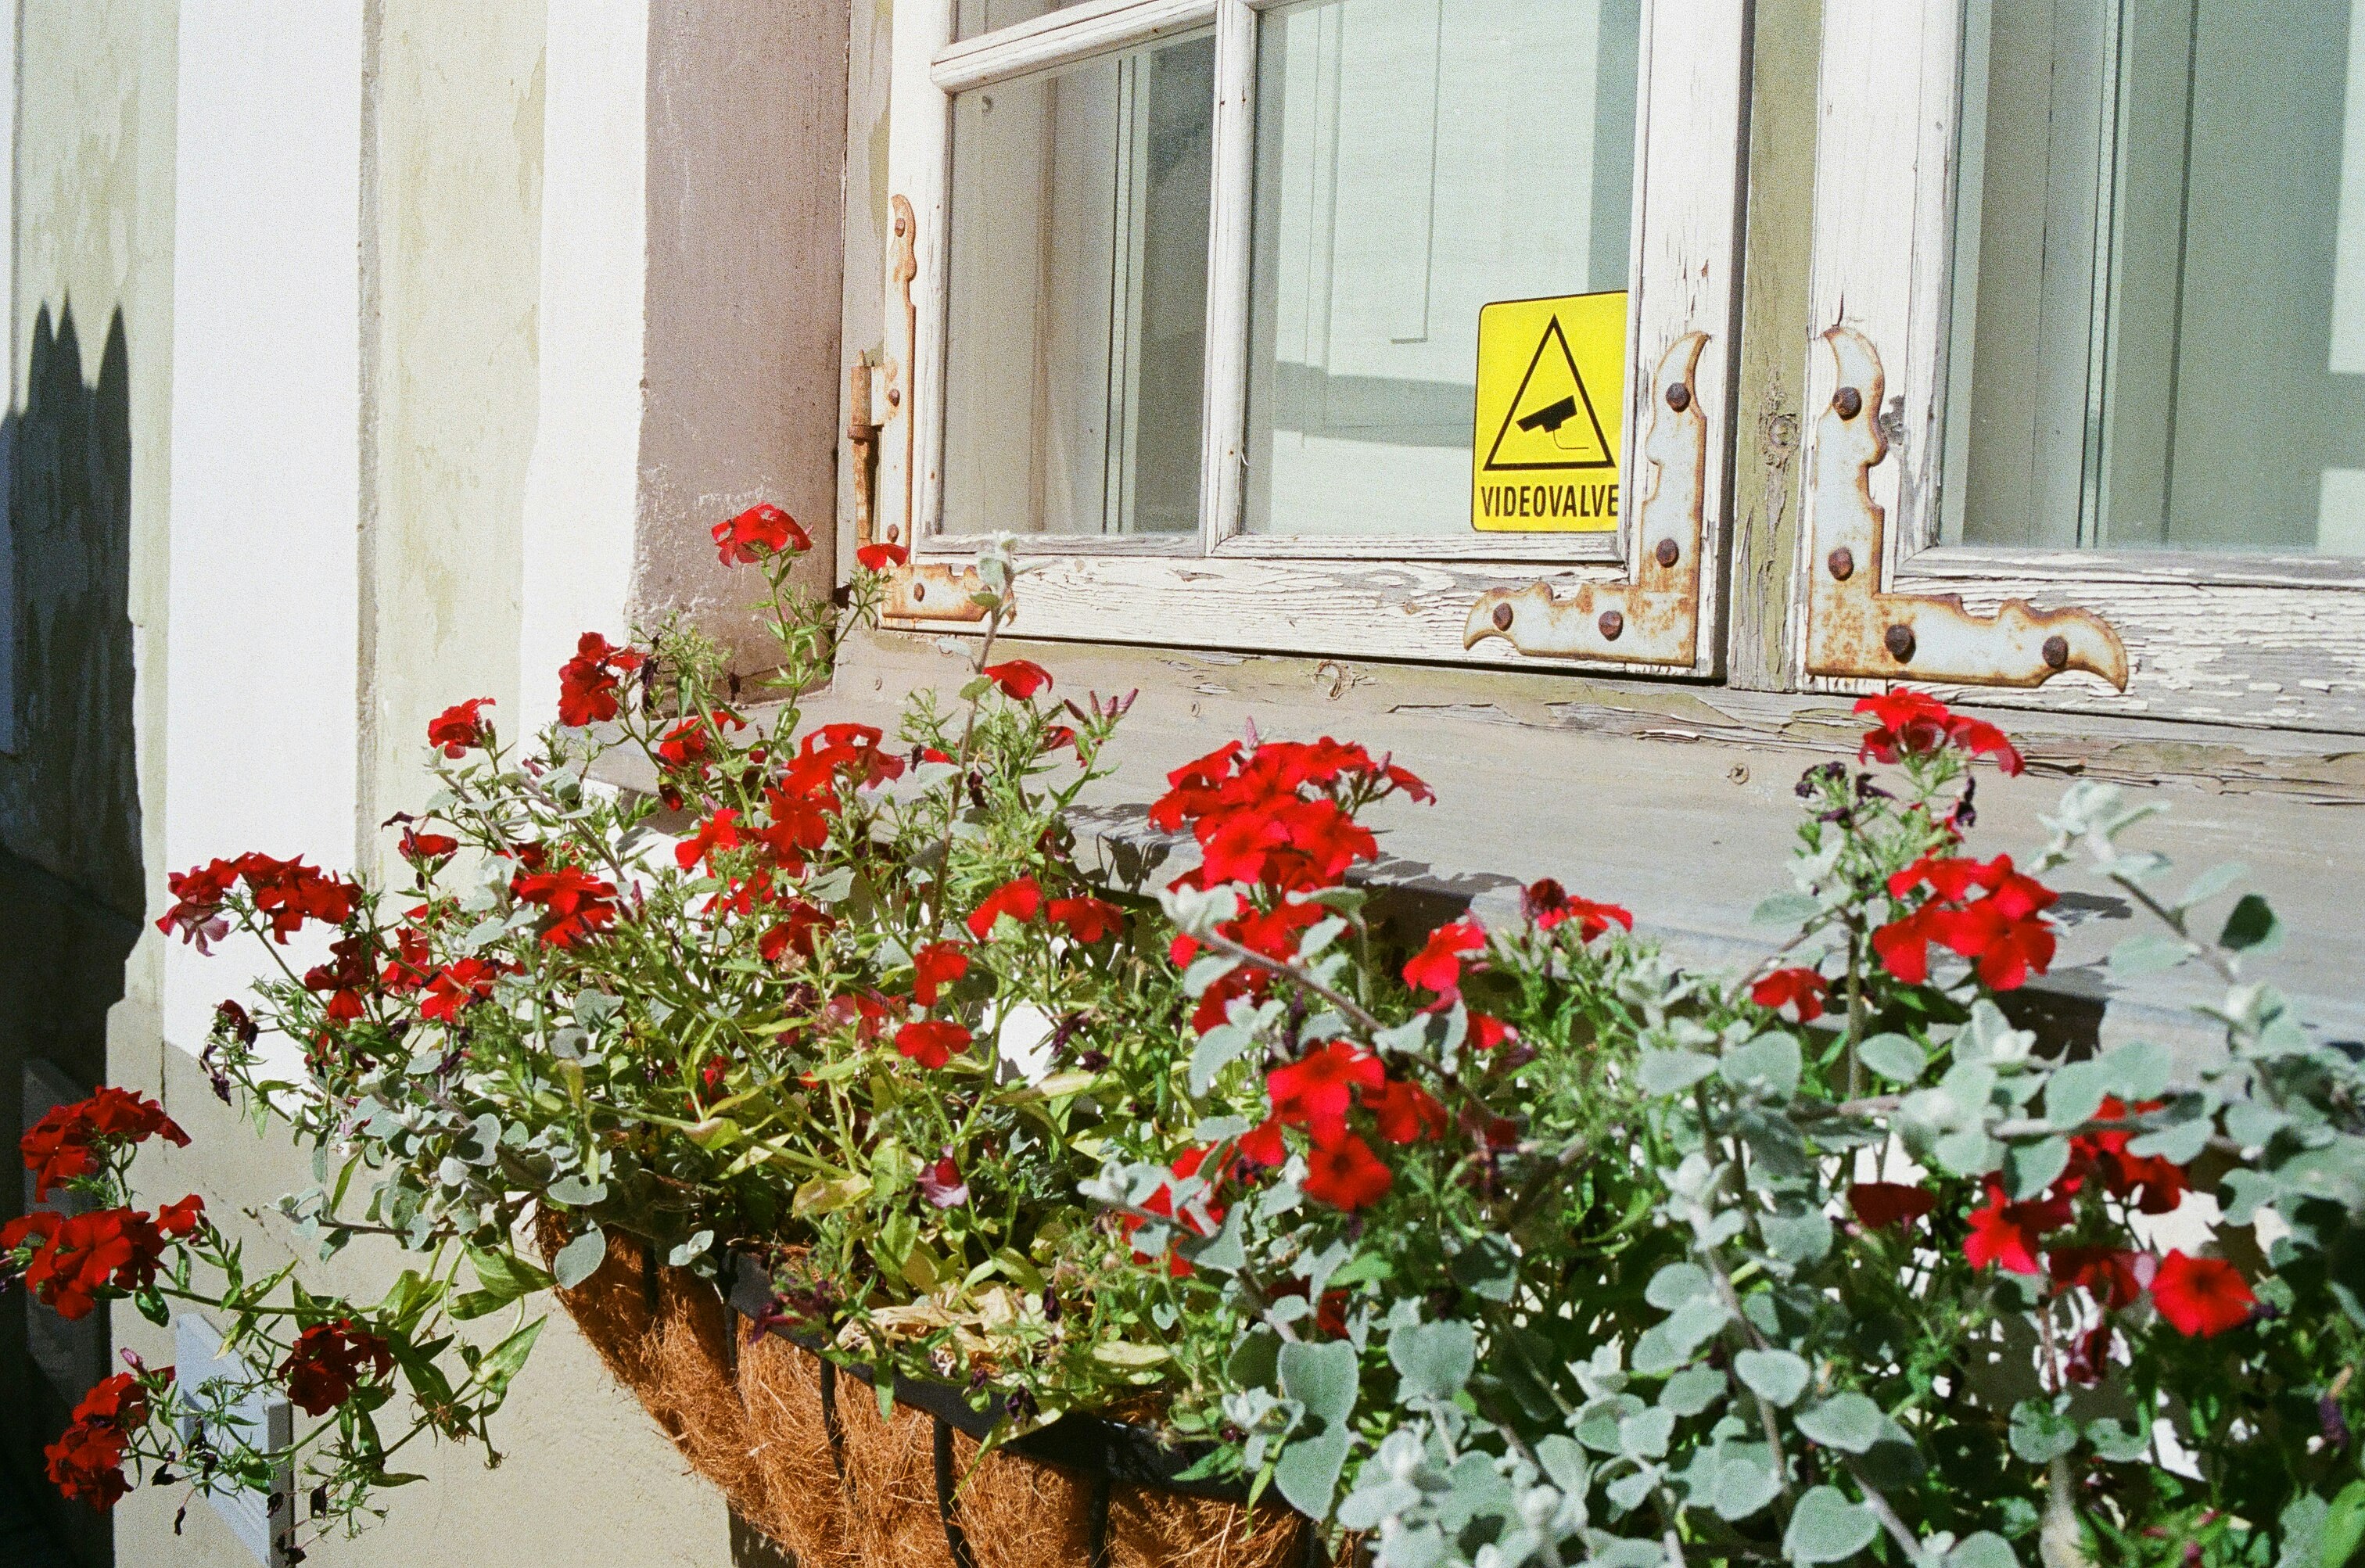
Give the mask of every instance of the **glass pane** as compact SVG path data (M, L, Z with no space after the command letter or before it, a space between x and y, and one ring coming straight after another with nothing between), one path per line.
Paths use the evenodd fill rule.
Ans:
M1252 279L1247 529L1266 533L1403 537L1469 533L1478 313L1489 302L1577 295L1628 286L1641 0L1323 0L1264 16L1260 28L1255 244Z
M2052 548L2214 550L2365 554L2365 39L2352 31L2349 0L1969 0L1940 533L1950 543Z
M946 533L1019 532L1090 535L1190 532L1197 528L1207 275L1214 39L1203 35L960 95L954 100L943 521Z
M956 39L966 40L997 29L1011 27L1080 4L1084 0L958 0Z

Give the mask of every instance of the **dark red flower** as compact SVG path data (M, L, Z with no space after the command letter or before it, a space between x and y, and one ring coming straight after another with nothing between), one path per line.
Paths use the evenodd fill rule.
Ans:
M0 1251L13 1254L30 1245L33 1253L24 1265L23 1278L29 1292L71 1322L95 1310L100 1291L136 1291L151 1283L167 1238L144 1211L115 1207L67 1216L43 1210L11 1221L0 1230ZM177 1219L194 1216L203 1206L185 1200L172 1211Z
M1442 1137L1451 1121L1442 1105L1418 1086L1406 1081L1388 1081L1376 1092L1366 1092L1362 1097L1362 1105L1373 1114L1380 1137L1387 1142L1400 1145Z
M1052 677L1044 667L1029 660L1018 659L983 667L981 673L1013 700L1026 700L1053 685Z
M359 902L359 890L354 884L331 876L296 858L280 860L257 853L248 853L237 862L239 873L250 890L257 913L267 917L274 940L283 944L308 920L339 926L351 918Z
M2045 1234L2067 1226L2075 1215L2068 1199L2057 1195L2014 1203L2007 1201L2001 1187L1990 1181L1987 1190L1988 1202L1970 1215L1970 1233L1965 1242L1965 1258L1976 1269L1995 1263L2012 1271L2033 1275L2043 1271L2037 1257Z
M121 1468L130 1433L147 1421L150 1413L146 1393L132 1373L115 1373L95 1385L73 1410L66 1430L44 1450L48 1476L66 1499L83 1501L102 1511L111 1508L130 1488Z
M406 825L400 843L400 852L404 858L415 865L429 868L456 853L460 843L449 835L432 833L420 833Z
M187 1147L189 1136L166 1115L159 1102L108 1084L101 1087L87 1100L51 1109L21 1137L19 1147L26 1169L35 1173L35 1202L45 1202L52 1186L97 1175L110 1152L160 1136L179 1147Z
M890 543L875 543L858 547L856 553L857 564L866 571L881 572L903 566L908 561L908 552L902 545Z
M1923 692L1902 688L1859 700L1854 711L1871 718L1875 726L1864 735L1858 757L1893 765L1908 755L1925 755L1954 745L1970 756L1993 756L2001 772L2016 776L2024 770L2023 758L2001 731L1993 724L1952 712L1944 703Z
M1032 877L1011 880L993 890L971 912L967 920L968 928L976 939L983 941L992 935L998 921L1005 915L1023 924L1033 921L1042 910L1043 899L1039 885Z
M962 1206L970 1201L970 1189L951 1155L947 1153L936 1161L922 1168L916 1184L924 1199L932 1206L941 1210Z
M2132 1250L2102 1247L2054 1248L2046 1257L2049 1274L2059 1287L2084 1287L2101 1306L2116 1310L2133 1305L2144 1293L2137 1267L2145 1255Z
M2125 1129L2109 1129L2073 1137L2071 1170L2092 1170L2113 1196L2135 1203L2142 1213L2164 1215L2179 1207L2191 1183L2186 1170L2162 1156L2135 1157L2126 1151L2135 1133ZM2152 1100L2130 1106L2113 1097L2105 1097L2097 1111L2097 1120L2121 1120L2159 1109L2165 1102Z
M1578 922L1580 939L1588 943L1614 924L1631 932L1634 924L1632 914L1622 907L1572 895L1554 879L1542 879L1522 890L1522 913L1541 930L1549 930L1572 920Z
M497 980L504 970L503 966L471 957L461 958L436 970L424 986L420 1010L423 1019L452 1024L465 1008L489 998Z
M1307 1196L1335 1207L1352 1212L1380 1200L1393 1185L1390 1169L1353 1133L1343 1133L1325 1143L1317 1143L1309 1155L1302 1189Z
M360 1019L364 1014L364 992L375 987L375 942L369 937L359 935L340 938L331 945L331 962L308 969L302 980L308 990L329 993L324 1012L331 1023L348 1023Z
M780 908L780 919L758 938L758 954L765 961L777 963L792 951L810 958L816 954L822 938L835 926L835 920L823 909L801 898L789 900Z
M1892 1226L1908 1227L1933 1210L1936 1201L1935 1195L1922 1186L1883 1182L1857 1182L1849 1189L1848 1202L1858 1221L1869 1228L1878 1229Z
M1467 920L1441 925L1431 932L1422 950L1405 964L1402 973L1407 986L1429 991L1448 1001L1459 998L1463 954L1484 951L1487 944L1485 930L1474 921Z
M1828 991L1827 983L1816 970L1794 967L1777 969L1757 980L1751 988L1752 1002L1777 1013L1790 1023L1803 1025L1823 1015Z
M456 703L432 720L427 726L427 738L431 746L440 746L447 758L459 759L470 749L487 745L491 732L481 717L480 709L494 704L494 698L485 697Z
M636 650L610 644L602 635L589 631L579 637L577 655L561 667L558 714L562 724L577 727L612 720L619 714L621 678L640 667L645 656Z
M711 532L719 550L720 559L725 566L753 564L768 555L784 553L802 554L813 548L810 537L790 514L771 503L758 503L735 516L714 525Z
M2180 1250L2171 1250L2161 1261L2151 1283L2152 1298L2162 1317L2180 1333L2190 1337L2213 1337L2247 1323L2256 1298L2250 1287L2234 1265L2221 1259L2191 1257Z
M939 1069L946 1065L953 1052L966 1048L973 1039L969 1030L958 1024L941 1020L924 1020L905 1024L896 1032L895 1047L902 1055L930 1070Z
M1124 919L1122 911L1113 903L1094 897L1080 897L1051 900L1046 912L1050 922L1064 927L1077 941L1088 944L1096 943L1123 930Z
M386 1379L393 1369L393 1359L387 1341L346 1317L303 1329L279 1370L291 1401L308 1415L320 1417L344 1404L363 1383Z
M521 901L541 906L545 913L540 926L541 940L548 946L568 948L612 925L618 914L615 886L571 866L551 871L520 874L512 879L511 890Z
M957 943L940 942L923 946L913 958L914 997L922 1007L935 1007L942 988L962 978L968 972L970 962L966 949Z
M168 935L177 929L186 943L194 944L201 954L210 952L210 945L228 933L230 924L221 912L239 870L238 863L217 858L207 865L194 868L185 872L168 874L168 889L175 902L156 921L156 928Z

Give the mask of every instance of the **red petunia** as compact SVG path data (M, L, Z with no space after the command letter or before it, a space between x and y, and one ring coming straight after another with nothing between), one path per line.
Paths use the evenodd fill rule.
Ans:
M1405 964L1402 973L1407 984L1416 989L1429 991L1448 1001L1459 997L1463 954L1483 951L1487 944L1485 930L1474 921L1466 920L1441 925L1431 932L1422 950Z
M991 892L969 915L966 924L972 935L980 941L987 939L992 933L998 921L1005 915L1023 924L1033 921L1041 912L1044 901L1040 888L1035 879L1027 876L1006 883Z
M1393 1185L1390 1169L1353 1133L1344 1133L1311 1150L1302 1190L1307 1196L1335 1207L1351 1212L1379 1201Z
M1400 1145L1442 1137L1451 1121L1442 1105L1415 1083L1389 1080L1379 1091L1363 1094L1362 1103L1373 1115L1380 1137L1387 1142Z
M923 1020L905 1024L898 1029L894 1039L897 1050L924 1068L932 1070L943 1068L955 1051L966 1048L974 1038L968 1029L958 1024L941 1020Z
M459 759L468 749L487 745L490 735L489 726L481 719L480 709L494 704L494 699L486 697L462 701L449 708L430 722L427 727L427 738L431 746L440 746L447 758Z
M2081 1287L2087 1290L2100 1305L2113 1310L2131 1305L2141 1297L2144 1288L2138 1270L2146 1256L2134 1250L2100 1247L2075 1247L2052 1249L2046 1260L2051 1278L2061 1287Z
M1951 745L1972 756L1991 756L2006 775L2018 775L2025 769L2023 760L2001 730L1990 723L1952 712L1944 703L1923 692L1903 688L1863 699L1855 706L1855 714L1871 717L1875 726L1863 736L1858 757L1893 765L1906 756L1927 755Z
M1122 911L1113 903L1094 897L1081 897L1051 900L1046 912L1050 922L1064 927L1077 941L1088 944L1096 943L1123 930L1124 919Z
M1633 928L1633 916L1623 907L1569 894L1561 883L1552 879L1542 879L1522 890L1522 912L1541 930L1549 930L1573 920L1578 924L1580 939L1588 943L1615 924L1630 931Z
M981 673L1013 700L1026 700L1053 685L1053 678L1043 666L1026 659L1018 659L983 667Z
M474 958L465 958L436 970L425 984L420 1006L420 1015L427 1020L446 1023L455 1022L463 1009L488 999L503 969L499 965Z
M580 635L577 655L561 667L558 711L561 724L576 727L613 720L620 711L621 678L642 666L645 656L636 650L610 644L601 634L588 631Z
M286 1383L290 1400L310 1416L320 1417L346 1402L363 1383L385 1379L395 1364L387 1341L346 1317L304 1328L277 1371Z
M546 913L540 927L541 940L548 946L568 948L611 926L618 916L615 886L571 866L554 871L521 873L512 879L512 892L521 901L541 906Z
M1885 1182L1857 1182L1849 1189L1848 1202L1858 1221L1869 1228L1878 1229L1894 1226L1901 1228L1912 1226L1933 1210L1936 1201L1934 1194L1922 1186Z
M1888 886L1891 896L1901 899L1926 886L1935 897L1874 932L1874 949L1889 971L1908 984L1924 983L1929 974L1928 948L1934 943L1973 961L1982 982L1998 991L2014 989L2048 968L2056 949L2056 936L2043 912L2057 901L2057 893L2015 869L2009 855L1986 863L1966 858L1925 857L1890 877Z
M1343 1125L1355 1088L1378 1092L1385 1082L1385 1070L1377 1055L1336 1038L1293 1062L1270 1070L1266 1081L1273 1117L1283 1124L1315 1128L1317 1142L1325 1141L1328 1132Z
M2067 1226L2075 1215L2067 1197L2055 1196L2015 1203L2007 1201L2001 1187L1990 1182L1987 1203L1969 1215L1970 1232L1965 1242L1965 1258L1976 1269L1994 1263L2014 1272L2034 1275L2043 1271L2037 1257L2046 1233Z
M2247 1323L2255 1301L2254 1293L2241 1274L2230 1262L2216 1258L2194 1258L2174 1249L2162 1260L2151 1283L2152 1297L2162 1317L2187 1337L2210 1338Z
M966 976L970 963L965 949L957 943L940 942L924 946L914 954L913 959L914 997L922 1007L935 1007L942 988Z
M942 1210L961 1206L970 1202L970 1191L952 1155L947 1154L932 1164L922 1167L915 1183L923 1197L931 1206Z
M398 849L404 858L416 866L429 868L455 854L460 846L457 839L448 835L432 833L420 833L406 825Z
M1777 969L1757 980L1751 989L1752 1002L1777 1013L1789 1023L1803 1025L1821 1016L1825 1013L1829 989L1823 978L1814 969L1795 967Z
M812 549L812 539L789 513L771 503L759 503L713 526L711 532L723 566L753 564L766 556L783 553L802 554Z
M2164 1215L2177 1210L2191 1184L2186 1170L2161 1156L2137 1157L2126 1152L2135 1133L2125 1129L2107 1129L2072 1138L2072 1170L2091 1170L2113 1196L2134 1203L2145 1215ZM2098 1120L2117 1121L2159 1109L2165 1102L2146 1100L2131 1107L2114 1097L2105 1097L2096 1113Z
M791 950L809 958L817 954L821 940L836 924L833 917L818 906L801 899L791 899L781 906L781 918L758 938L758 954L766 962L779 962Z
M875 543L858 547L856 553L857 564L867 571L882 572L905 565L908 559L908 552L902 545L890 543Z
M738 829L739 812L734 808L723 808L700 823L692 836L677 844L675 853L678 866L685 871L703 862L711 872L714 856L720 852L740 847L744 844Z

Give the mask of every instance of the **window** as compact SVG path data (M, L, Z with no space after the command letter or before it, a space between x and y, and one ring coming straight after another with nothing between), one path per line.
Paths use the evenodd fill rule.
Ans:
M2076 673L2005 699L2046 707L2300 728L2365 730L2365 36L2346 0L1835 0L1826 7L1812 289L1816 325L1834 331L1810 364L1805 666L1844 686L1861 676L1912 675L1927 641L1900 634L1900 659L1877 646L1893 613L1957 597L1974 618L2018 599L2035 610L2074 606L2111 627L2125 650L2125 693ZM1862 508L1848 494L1847 463L1874 454L1832 405L1868 391L1877 379L1882 450L1862 476L1876 518L1879 613L1835 631L1833 561ZM1846 636L1877 644L1842 657Z
M980 534L1010 531L1038 558L1024 610L1028 634L1512 663L1534 656L1503 637L1471 637L1480 598L1527 589L1552 602L1643 591L1647 559L1629 497L1693 498L1678 555L1689 587L1667 603L1697 622L1718 549L1726 441L1646 446L1660 427L1723 428L1732 372L1744 7L1565 0L902 0L896 12L889 180L909 251L891 259L874 531L914 549L890 612L925 623L964 612L954 574ZM1651 655L1639 629L1611 656L1709 675L1719 649L1687 633L1678 656ZM1487 386L1510 375L1518 394L1481 388L1482 313L1496 324ZM1511 476L1493 497L1474 473L1493 462Z

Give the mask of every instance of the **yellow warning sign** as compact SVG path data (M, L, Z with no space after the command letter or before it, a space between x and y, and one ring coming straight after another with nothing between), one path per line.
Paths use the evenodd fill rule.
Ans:
M1625 385L1627 297L1626 291L1486 304L1480 312L1477 357L1473 524L1480 532L1611 532L1619 527L1619 486Z

